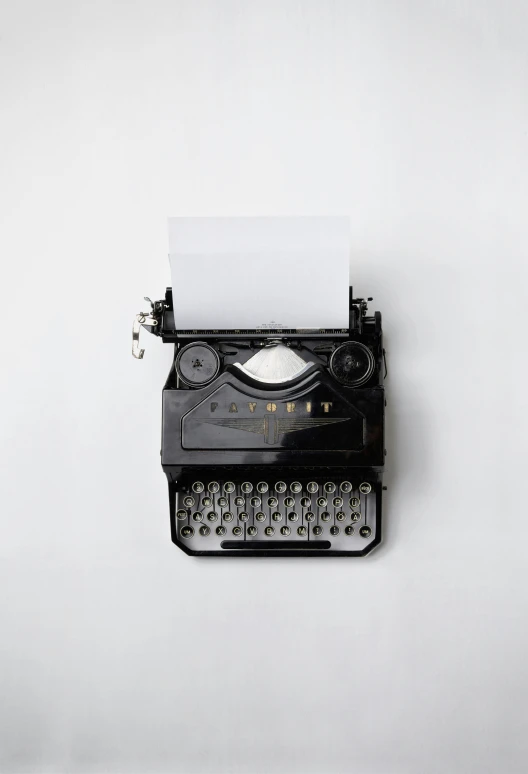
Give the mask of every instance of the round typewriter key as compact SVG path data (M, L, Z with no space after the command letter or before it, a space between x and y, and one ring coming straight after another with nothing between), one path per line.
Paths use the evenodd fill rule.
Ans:
M336 520L339 521L344 521L346 518L346 514L342 511L340 511L336 513Z
M320 517L322 521L327 522L330 520L330 513L325 511L326 512L321 513Z
M360 506L360 499L356 497L353 497L349 500L349 504L351 508L356 508Z
M249 519L249 515L245 512L240 512L238 516L239 520L242 522L247 522Z
M283 493L286 491L287 487L285 482L280 481L275 484L275 491L279 493Z
M195 512L192 517L194 521L199 522L203 521L203 514L200 512Z
M239 507L243 507L245 504L245 498L240 496L236 496L238 497L235 497L234 502L235 506Z
M309 506L310 508L311 502L310 498L306 497L302 497L300 501L300 503L303 508L308 508Z
M270 536L274 535L274 528L270 526L269 526L265 528L264 532L266 536Z
M241 484L241 489L243 493L247 494L251 493L253 489L253 485L249 482L245 482Z
M234 535L238 537L242 535L243 531L242 527L238 526L234 526L232 531Z
M301 492L302 490L302 485L298 482L292 482L290 486L290 489L292 493L297 494Z
M367 526L362 526L359 530L359 535L360 533L361 537L366 538L370 537L372 533L371 528Z
M290 527L286 526L282 526L280 531L283 536L287 536L291 534L291 530Z
M354 534L354 527L351 525L347 525L345 528L345 534L349 536Z
M190 496L186 496L183 501L184 505L189 508L194 506L195 502L195 501L194 497Z
M231 522L233 519L233 514L230 512L225 512L223 515L223 520L227 522Z
M295 503L295 502L294 498L290 497L285 497L284 501L284 505L287 507L293 507Z
M305 515L305 519L307 522L311 522L315 521L315 514L312 512L307 512Z
M343 504L343 499L340 497L337 497L333 498L333 506L337 508L342 506Z
M194 536L194 528L190 526L185 526L181 528L180 533L181 537L185 539L188 539Z
M181 509L177 511L177 518L181 520L185 520L187 517L187 511L182 509Z
M216 512L209 512L207 516L208 521L209 521L213 522L218 520L218 516Z
M217 501L218 507L222 508L227 507L228 503L228 501L226 497L220 496Z
M262 494L263 494L267 492L269 487L267 482L259 482L256 487L257 491Z
M316 493L318 490L318 484L315 482L309 482L307 485L307 491L312 494Z
M216 534L220 536L225 536L226 532L226 528L224 526L220 525L216 528Z
M317 500L317 505L320 507L326 507L327 505L327 499L323 497L319 497Z
M372 488L370 483L366 482L362 482L359 487L359 491L363 494L368 494L370 493Z
M350 493L352 490L352 485L349 481L345 481L340 484L340 491L346 494Z
M373 373L375 368L375 361L372 352L363 344L359 342L347 342L337 347L332 354L330 359L329 366L330 371L336 380L345 385L357 387L363 384L369 380Z
M321 526L317 525L315 526L314 526L312 531L314 536L319 536L323 533L323 529Z
M324 488L325 492L329 493L333 493L335 491L336 487L335 483L331 482L326 482L324 486Z
M339 535L340 531L339 527L335 525L332 525L330 528L330 533L332 536L336 536Z
M298 527L297 532L299 536L306 536L307 534L307 528L304 526L302 525Z
M204 484L201 482L194 482L192 486L192 490L196 493L199 494L203 492L204 490Z
M250 498L250 503L252 507L259 507L261 504L261 498L256 496L254 496Z
M274 512L272 515L272 520L276 522L280 522L282 519L282 514L279 512Z
M257 512L255 515L255 519L260 522L262 522L266 520L266 517L264 513L262 512Z
M208 491L213 494L218 493L220 486L218 482L214 481L208 484Z
M277 498L273 497L269 497L267 503L270 508L272 508L277 507L278 503L278 502Z
M229 494L234 492L235 490L235 484L232 482L225 482L223 486L224 492Z
M204 342L194 342L182 348L179 353L176 360L176 369L179 376L182 381L189 386L203 386L211 382L217 375L220 368L220 359L218 353L210 346Z
M208 536L210 533L210 529L207 525L203 525L199 528L199 532L201 536Z
M257 535L257 533L258 531L256 526L252 525L247 528L247 534L252 537Z
M290 512L288 515L288 520L293 522L298 521L298 514L295 512Z
M360 520L361 518L361 513L356 511L355 511L351 514L351 518L353 522L356 522Z
M202 498L202 503L203 507L211 507L212 503L212 499L208 496L206 496Z

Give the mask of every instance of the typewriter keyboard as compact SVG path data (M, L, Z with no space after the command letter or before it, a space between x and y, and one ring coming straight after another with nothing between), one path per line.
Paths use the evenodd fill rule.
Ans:
M376 484L362 481L328 479L284 480L260 480L236 482L228 480L205 480L197 478L176 493L174 524L177 540L191 551L201 553L235 551L275 552L311 550L357 554L366 553L369 545L376 542Z

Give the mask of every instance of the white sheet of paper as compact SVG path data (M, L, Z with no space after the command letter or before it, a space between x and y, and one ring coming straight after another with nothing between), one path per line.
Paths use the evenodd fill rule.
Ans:
M169 258L171 267L175 323L178 330L281 328L347 328L349 323L348 299L349 277L350 235L349 219L344 217L294 217L196 218L169 218Z

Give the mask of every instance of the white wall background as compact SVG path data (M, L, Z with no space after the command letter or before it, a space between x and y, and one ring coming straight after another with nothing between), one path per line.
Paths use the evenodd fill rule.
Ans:
M518 774L527 770L527 521L523 492L527 430L523 333L527 313L528 9L522 0L210 1L3 0L0 21L0 190L3 338L0 581L0 768L1 772L88 772L442 774ZM353 225L352 279L358 294L373 295L384 316L390 373L385 545L365 561L201 561L188 558L170 543L166 485L159 463L161 392L172 352L150 336L143 363L130 357L130 328L145 294L160 298L168 281L166 222L167 215L255 215L349 214Z

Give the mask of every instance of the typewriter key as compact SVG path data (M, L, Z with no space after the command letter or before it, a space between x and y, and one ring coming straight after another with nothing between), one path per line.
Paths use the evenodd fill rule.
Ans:
M315 514L312 512L307 512L305 515L305 519L307 522L311 522L315 521Z
M360 520L361 518L361 513L356 511L351 514L351 518L353 522L356 522Z
M295 512L290 512L288 515L288 519L293 522L298 521L298 514Z
M326 507L327 505L327 499L323 497L319 497L317 500L317 505L320 507Z
M257 512L255 515L255 519L260 522L262 522L266 520L266 517L264 513L262 512Z
M252 525L247 528L247 534L252 537L257 535L257 533L258 531L256 526Z
M265 482L259 482L256 487L257 491L262 494L266 493L268 490L268 484Z
M363 494L368 494L370 493L372 488L370 483L366 482L362 482L359 487L359 491Z
M186 496L183 501L184 505L189 508L194 506L195 502L194 497L190 496Z
M256 496L254 496L250 498L250 503L252 507L259 507L261 504L261 498Z
M249 519L249 515L245 512L240 512L238 516L239 520L242 522L247 522Z
M287 507L293 507L295 503L295 502L294 498L287 496L289 497L285 497L284 501L284 505Z
M243 531L242 527L238 526L234 526L232 531L234 535L238 537L242 535Z
M223 486L224 492L229 494L234 492L235 490L235 484L232 482L225 482Z
M222 508L227 507L228 503L228 501L226 497L220 496L217 501L218 507Z
M220 486L218 482L214 481L208 484L208 491L213 494L218 493Z
M207 516L207 519L212 522L216 521L218 520L218 516L216 512L209 512Z
M346 494L350 493L352 490L352 485L349 481L345 481L340 484L340 491Z
M345 534L349 536L354 534L354 527L351 525L347 525L345 528Z
M311 503L311 500L307 497L303 497L302 499L301 497L300 503L303 508L307 508L310 507Z
M198 387L203 386L211 382L216 376L220 368L220 359L218 353L210 346L203 342L194 342L182 348L179 353L176 359L176 370L182 382L187 385Z
M350 507L352 508L356 508L360 506L360 502L359 498L355 497L352 497L349 502Z
M339 527L335 525L332 525L330 528L330 533L332 536L336 536L339 535L340 531Z
M192 517L194 521L199 522L203 521L203 514L200 512L195 512Z
M239 507L243 507L245 504L245 498L240 496L236 496L238 497L235 497L234 502L235 506Z
M194 528L190 526L185 526L180 529L180 534L182 538L187 539L192 538L194 535Z
M329 493L333 493L335 491L336 487L335 483L331 482L327 482L326 484L325 482L324 488L325 492Z
M233 519L233 514L230 512L225 512L223 515L223 520L227 522L231 522Z
M226 528L224 526L220 525L216 528L216 534L219 536L225 536L226 532Z
M299 536L306 536L307 534L307 528L304 526L302 525L298 527L297 532Z
M333 498L333 506L337 508L342 506L343 504L343 499L340 497L337 497Z
M247 494L251 493L253 489L253 485L249 482L245 482L241 484L241 489L243 493Z
M370 349L360 342L346 342L335 349L330 358L329 367L331 373L337 381L347 386L352 386L357 387L363 384L369 380L373 373L375 368L375 362L374 357Z
M316 493L318 490L318 484L315 482L309 482L307 485L307 491L312 494Z
M292 482L290 486L290 489L292 493L296 494L301 492L302 490L302 485L298 482Z
M187 517L187 511L182 509L178 510L176 515L179 520L185 520Z
M199 528L199 532L201 536L208 536L210 533L210 529L207 525L203 525Z
M274 508L277 507L278 503L278 502L277 498L273 497L269 497L271 498L268 498L267 503L270 508Z
M314 536L319 536L323 533L323 529L321 526L317 525L315 526L314 526L312 531Z
M264 532L266 536L270 536L274 535L274 528L270 526L269 526L265 528Z
M291 530L290 527L286 526L282 526L280 531L283 536L287 536L291 534Z
M362 526L359 531L359 533L363 538L367 538L371 536L372 532L370 527L366 526Z
M210 497L206 496L202 498L202 503L203 507L211 507L212 503L212 499Z
M275 491L279 493L283 493L286 491L287 487L285 482L280 481L275 484Z
M203 492L204 490L204 484L201 482L194 482L192 486L192 490L196 493L199 494Z
M327 522L330 520L330 513L325 511L326 512L321 513L320 517L322 521Z
M336 515L336 520L339 521L344 521L346 517L346 515L343 511L339 511Z
M276 522L280 522L282 519L282 514L279 512L274 512L272 515L272 520Z

